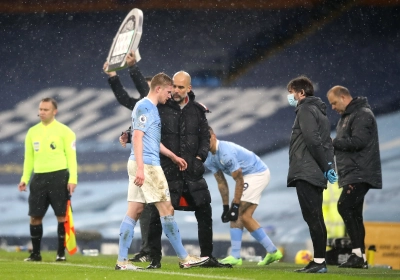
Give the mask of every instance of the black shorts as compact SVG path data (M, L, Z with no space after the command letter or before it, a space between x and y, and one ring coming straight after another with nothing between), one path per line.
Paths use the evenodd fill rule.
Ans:
M46 213L50 204L53 209L56 216L65 216L66 212L67 202L69 194L67 187L69 177L69 173L66 169L47 173L39 173L34 175L30 184L29 205L29 216L38 217L43 217Z

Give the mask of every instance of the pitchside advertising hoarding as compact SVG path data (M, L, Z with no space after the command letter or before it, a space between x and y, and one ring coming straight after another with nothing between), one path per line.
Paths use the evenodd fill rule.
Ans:
M79 170L79 181L90 181L119 179L126 176L126 162L130 153L130 146L124 149L120 145L118 141L119 134L130 126L131 116L131 111L118 104L111 90L105 89L88 88L80 90L69 87L57 87L40 91L1 112L0 119L0 140L2 144L0 148L0 175L2 179L2 184L14 183L19 180L22 172L24 149L24 139L28 129L40 121L37 115L39 101L45 97L54 97L58 102L58 113L55 119L67 125L76 133ZM200 88L194 89L197 101L205 105L210 109L211 113L207 114L208 121L220 139L232 141L258 153L274 150L288 143L294 116L293 108L289 107L286 99L285 88L281 87L273 88L224 88L214 89Z

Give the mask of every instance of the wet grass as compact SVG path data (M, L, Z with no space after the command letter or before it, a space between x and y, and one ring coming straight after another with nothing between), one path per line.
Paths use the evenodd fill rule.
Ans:
M100 279L109 280L119 279L123 280L132 279L168 280L193 279L271 279L275 280L282 279L341 279L400 279L400 270L393 270L374 268L366 270L356 269L340 269L334 266L328 266L328 274L304 274L294 273L293 270L302 267L291 263L275 263L268 266L259 267L256 263L244 261L242 266L236 267L232 269L220 268L202 268L198 267L184 270L179 268L177 257L164 257L162 261L162 268L157 270L131 271L115 271L114 268L116 260L116 256L110 256L100 255L96 257L84 256L78 253L72 256L67 256L67 262L63 263L54 262L56 254L55 252L42 252L43 262L23 262L23 259L30 255L26 252L8 252L0 250L0 279L14 279L18 280L29 279L86 280L96 280ZM149 263L135 263L139 266L146 267Z

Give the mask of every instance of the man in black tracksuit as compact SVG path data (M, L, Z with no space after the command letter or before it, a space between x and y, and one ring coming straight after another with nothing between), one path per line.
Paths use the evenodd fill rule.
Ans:
M210 260L201 267L232 267L220 263L212 256L213 242L211 198L206 181L203 177L205 170L203 164L208 154L210 137L207 120L204 114L209 111L202 105L194 101L195 95L191 90L190 77L186 72L180 71L174 75L174 90L172 98L163 105L158 105L162 125L161 136L161 143L176 155L184 159L187 163L187 169L182 172L170 158L160 155L161 165L168 182L171 198L171 202L175 210L194 211L198 224L198 233L201 256L210 256ZM148 241L151 251L150 256L152 261L148 268L161 268L161 238L162 230L158 212L153 205L148 205L145 210L151 212ZM129 97L118 78L110 78L109 83L118 101L124 106L129 104L133 98ZM132 65L130 71L132 79L141 96L146 96L149 88L142 75L136 65Z
M325 259L327 234L322 212L323 191L327 188L327 179L332 183L337 182L337 176L333 168L333 149L330 134L330 124L326 114L326 104L319 98L314 96L314 91L312 83L308 78L301 76L289 82L287 88L289 92L288 99L290 105L295 106L296 117L292 129L292 133L290 141L289 160L289 168L287 182L287 187L295 187L303 217L309 227L314 250L314 259L305 267L295 272L316 273L326 273L327 271Z
M366 194L370 188L377 189L382 189L382 176L380 156L378 134L376 121L373 113L365 97L360 97L352 98L348 89L341 86L336 86L328 91L327 96L332 107L332 109L337 111L341 116L336 128L337 134L333 142L339 176L339 186L344 188L338 201L338 210L343 219L352 244L352 253L346 262L342 263L339 267L348 268L368 268L365 255L365 230L363 222L363 209L364 199Z

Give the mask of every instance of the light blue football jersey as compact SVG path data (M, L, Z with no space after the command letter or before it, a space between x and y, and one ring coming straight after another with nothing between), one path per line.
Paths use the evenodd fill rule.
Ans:
M214 156L210 151L205 162L205 166L214 174L220 170L226 174L230 175L241 167L243 175L256 174L264 171L268 169L267 165L254 153L234 143L226 141L218 141L218 148Z
M134 130L140 130L144 132L143 141L143 163L149 165L160 166L160 158L159 154L160 152L161 130L161 122L158 110L156 106L146 97L139 101L135 106L132 112L132 137ZM134 149L133 142L132 143L131 153L129 159L135 161Z

